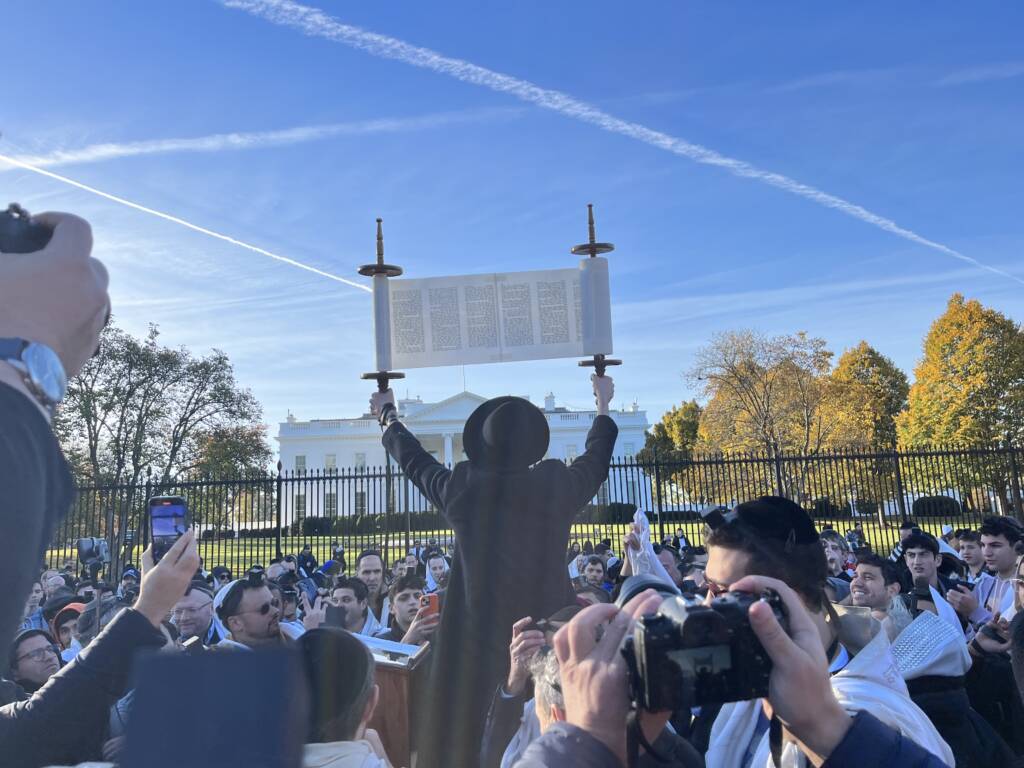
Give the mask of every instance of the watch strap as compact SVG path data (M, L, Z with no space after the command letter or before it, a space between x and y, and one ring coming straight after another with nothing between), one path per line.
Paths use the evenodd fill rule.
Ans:
M23 339L15 337L0 337L0 360L20 359L21 353L28 343Z

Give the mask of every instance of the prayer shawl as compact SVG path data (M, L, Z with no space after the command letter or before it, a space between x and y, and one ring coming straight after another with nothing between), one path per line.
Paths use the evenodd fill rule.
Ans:
M426 592L430 593L436 592L441 589L428 566L426 573ZM443 573L447 574L451 571L447 559L444 559L444 568Z
M832 687L838 701L852 715L863 709L950 765L955 765L952 752L925 714L912 702L891 650L888 636L880 630L843 670L831 677ZM712 728L711 741L706 757L707 768L738 768L743 765L743 757L751 743L758 720L762 712L762 700L724 704ZM769 733L765 732L757 745L750 765L754 768L803 768L809 764L795 744L788 741L784 746L781 765L776 767L771 754Z
M905 681L927 676L958 677L965 675L971 668L972 660L959 625L954 627L947 621L929 612L922 612L908 625L900 629L897 625L891 626L888 618L883 623L890 635L893 628L900 630L892 642L891 650L898 669Z
M958 615L951 605L934 587L930 587L931 596L937 610L938 617L957 629L963 639L963 629Z
M367 609L367 615L363 626L357 634L368 636L374 636L388 632L388 628L378 621L372 610Z
M1011 619L1014 613L1014 592L1012 582L1003 580L989 574L983 574L978 577L973 592L978 601L978 608L970 615L969 620L972 626L968 633L969 638L973 638L975 631L992 619L995 613L999 612L1002 618Z
M218 610L223 603L229 591L239 580L234 580L223 586L216 594L214 598L213 605L214 610L212 622L222 643L230 634L226 626L220 618Z
M390 602L390 598L385 595L382 606L382 614L379 620L372 608L368 608L367 622L369 623L371 617L373 622L379 629L372 633L365 631L365 627L361 634L375 634L379 632L387 631L389 627L391 615Z
M634 531L639 539L642 547L638 550L627 546L626 552L632 571L633 575L650 575L674 587L678 586L672 580L655 553L650 538L650 530L648 518L643 511L637 510L634 515Z

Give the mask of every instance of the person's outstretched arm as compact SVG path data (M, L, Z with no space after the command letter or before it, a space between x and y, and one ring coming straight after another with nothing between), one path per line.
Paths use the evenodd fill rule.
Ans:
M614 383L610 376L591 376L598 413L588 434L585 453L575 459L569 468L571 507L566 513L574 515L596 495L601 485L606 479L619 428L608 414L610 403L614 393Z
M0 751L4 765L18 768L81 762L99 758L102 741L107 731L110 707L125 694L135 653L141 649L162 647L166 638L157 628L185 591L199 564L194 536L190 531L175 543L158 565L153 566L149 549L143 556L146 571L135 607L123 610L72 662L58 672L30 699L0 707Z
M415 437L398 419L393 391L389 388L386 392L373 394L370 401L371 413L378 417L384 432L382 438L383 445L388 454L399 464L403 472L434 506L443 513L445 489L452 472L429 454Z

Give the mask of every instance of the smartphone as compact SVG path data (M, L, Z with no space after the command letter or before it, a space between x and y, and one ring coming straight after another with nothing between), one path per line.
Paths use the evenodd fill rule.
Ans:
M435 593L430 594L421 595L420 602L420 607L429 609L425 613L426 616L435 615L439 613L440 609L440 596Z
M182 496L158 496L150 499L148 503L149 511L152 552L154 564L160 561L162 557L188 529L190 523L187 502Z
M83 598L85 603L92 602L95 594L93 590L85 590L83 594Z
M554 631L554 628L547 619L538 619L526 627L526 631L538 631L543 632Z

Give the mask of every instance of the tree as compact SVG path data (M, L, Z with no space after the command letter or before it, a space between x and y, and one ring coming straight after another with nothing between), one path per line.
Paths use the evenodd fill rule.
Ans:
M897 432L905 445L947 443L991 446L1006 442L1019 446L1024 438L1024 332L1019 325L1001 313L956 293L950 298L946 310L932 325L924 341L924 355L915 369L915 380L910 389L908 410L897 419ZM1011 506L1008 491L1010 468L1003 454L993 454L964 475L979 508L986 506L984 489L987 485L995 490L1004 509L1015 509L1022 514L1020 499L1014 499Z
M157 326L150 326L146 339L138 339L111 324L103 331L99 354L88 362L78 376L69 383L68 394L55 420L55 431L80 480L96 486L119 486L123 489L106 502L105 530L123 538L131 515L140 511L135 494L144 472L154 469L157 488L179 475L200 470L204 462L219 461L218 456L247 457L245 461L261 461L269 455L264 429L260 426L261 407L250 392L238 386L230 362L224 353L215 349L207 357L198 357L186 349L160 346Z
M845 431L846 440L833 440L834 443L854 444L849 440L867 436L866 444L877 447L893 447L897 443L896 418L907 406L909 387L907 376L887 357L878 352L865 341L861 341L858 345L844 352L831 375L833 384L845 397L838 402L842 418L849 422Z
M836 397L828 379L832 356L823 339L810 337L802 332L789 336L766 337L753 331L717 333L709 345L699 350L691 378L701 383L708 399L699 428L700 445L712 450L726 452L761 450L769 453L782 452L806 455L816 453L824 447L835 426L831 411L822 407Z
M1019 325L1004 315L958 293L950 298L946 310L932 325L924 341L924 355L914 370L915 380L910 389L908 410L897 421L899 437L907 445L945 443L988 445L1008 441L1018 444L1024 439L1024 333Z
M648 464L653 463L656 455L661 462L677 462L690 459L697 442L700 419L703 409L694 399L673 407L663 415L660 421L654 425L646 436L644 448L637 454L637 463Z

